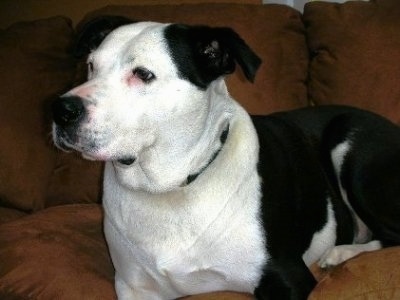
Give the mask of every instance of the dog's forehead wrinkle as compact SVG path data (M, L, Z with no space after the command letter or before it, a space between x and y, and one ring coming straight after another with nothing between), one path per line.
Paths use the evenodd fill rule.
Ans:
M121 42L123 43L135 37L140 35L141 33L156 30L166 25L154 22L139 22L137 23L129 24L120 27L111 32L104 41L103 43L107 43L114 44Z
M94 61L101 65L106 63L110 61L114 61L117 57L121 57L120 53L124 52L124 49L128 48L128 45L133 45L138 38L143 35L146 35L150 32L159 30L165 25L160 23L150 22L140 22L138 23L130 24L122 26L116 29L109 34L94 52L91 53L88 60L92 62Z
M91 61L96 60L95 64L104 72L108 73L112 70L133 69L137 67L143 67L152 71L156 75L162 75L166 76L172 73L175 75L177 73L176 68L170 57L164 35L164 28L168 25L159 23L137 23L139 24L127 25L115 30L91 56Z

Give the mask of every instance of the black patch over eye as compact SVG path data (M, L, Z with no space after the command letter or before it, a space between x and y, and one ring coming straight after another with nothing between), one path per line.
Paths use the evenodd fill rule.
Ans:
M155 75L150 71L145 68L141 67L140 67L133 69L133 75L135 76L144 82L147 83L155 79Z

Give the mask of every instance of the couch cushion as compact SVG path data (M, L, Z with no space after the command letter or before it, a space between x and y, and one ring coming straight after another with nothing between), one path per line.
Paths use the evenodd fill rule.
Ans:
M238 71L228 77L228 83L231 94L250 112L254 114L263 114L278 110L288 109L307 105L305 81L308 63L308 58L305 43L304 30L300 13L289 7L278 5L261 5L207 4L187 4L183 5L126 6L110 6L96 11L88 15L85 20L79 27L90 19L100 15L116 15L125 16L140 21L178 22L190 24L200 24L230 27L234 28L258 55L263 59L263 63L258 73L254 84L247 82L242 73Z
M51 117L50 104L53 99L70 89L75 81L76 62L71 53L74 37L74 32L69 18L55 17L49 19L18 23L0 32L0 79L2 83L2 89L0 93L0 109L3 113L0 122L0 204L28 211L59 204L95 202L100 200L102 164L83 160L79 155L70 155L56 149L51 140Z
M36 213L2 225L0 227L0 299L116 299L113 284L114 271L109 257L102 230L102 211L100 206L96 204L78 204L60 206L46 209Z
M9 222L13 220L17 219L26 215L27 214L19 210L15 209L0 207L0 225L3 223Z
M53 170L56 153L50 139L51 125L47 108L50 100L68 87L73 77L75 65L68 54L72 39L73 33L70 22L66 18L58 17L34 22L16 24L5 30L0 30L0 80L1 84L0 101L0 202L9 206L26 210L39 209L43 207L48 181Z
M83 203L91 203L100 202L102 189L102 177L103 163L85 160L77 153L69 153L58 151L59 152L56 158L56 163L50 179L49 177L48 188L46 198L46 207L54 206L62 204Z
M368 2L360 1L352 1L342 4L318 2L309 3L305 6L304 15L310 50L312 54L309 83L309 93L311 100L317 104L342 104L353 105L380 113L388 117L395 122L400 123L400 86L399 82L400 74L400 0L377 0Z
M309 297L310 300L315 300L319 299L324 300L349 299L400 299L400 266L400 247L393 247L377 251L365 253L340 265L323 277Z

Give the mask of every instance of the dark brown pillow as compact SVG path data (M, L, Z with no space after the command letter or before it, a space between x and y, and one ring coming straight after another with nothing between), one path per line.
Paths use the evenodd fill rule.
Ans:
M309 3L305 6L304 15L310 49L312 57L310 68L309 93L311 100L317 104L340 104L353 105L375 111L400 124L400 0L378 0L369 2L359 1L352 1L342 4L318 2Z
M103 163L101 162L90 161L82 158L79 153L73 152L70 153L58 151L59 152L56 159L56 164L48 183L48 188L46 200L46 207L54 206L62 204L81 203L93 203L101 201L102 187L102 179Z
M303 106L307 104L307 99L305 82L307 74L308 59L303 26L300 13L289 7L278 5L246 5L224 4L187 4L183 5L122 6L109 6L96 11L87 16L82 24L97 16L104 15L115 15L124 16L139 21L155 21L230 27L236 30L255 52L262 58L263 62L258 73L254 84L246 81L244 76L239 70L232 75L228 76L228 87L231 93L251 114L265 114L273 111L282 110Z
M0 229L0 299L42 299L46 300L55 299L116 299L114 288L114 272L103 235L102 228L102 210L98 204L77 204L53 207L2 225Z
M51 141L51 124L48 112L48 105L50 100L64 91L70 86L74 73L75 64L69 53L73 36L73 32L69 20L59 17L33 22L19 23L0 31L0 80L1 84L0 101L0 204L25 210L35 210L43 208L49 180L54 167L56 152Z

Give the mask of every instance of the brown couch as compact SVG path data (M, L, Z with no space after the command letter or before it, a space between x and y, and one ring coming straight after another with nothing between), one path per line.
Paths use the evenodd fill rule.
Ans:
M53 146L51 138L51 118L49 107L52 99L83 80L82 63L71 55L74 39L74 27L68 17L58 16L40 20L18 23L0 31L0 226L0 299L116 299L113 284L113 269L102 232L101 186L102 163L82 160L77 154L61 152ZM262 114L310 105L341 104L353 105L375 111L400 124L400 0L377 0L369 2L350 2L342 5L318 2L309 3L302 14L288 7L279 5L230 4L212 4L109 6L88 14L78 27L95 16L106 14L124 15L134 19L217 25L233 27L264 60L254 84L247 83L239 70L228 78L228 85L234 96L253 114ZM363 254L331 270L324 271L313 265L313 271L319 282L310 299L400 299L400 246L375 252ZM194 296L189 299L251 299L251 296L228 293L218 293L210 295Z

